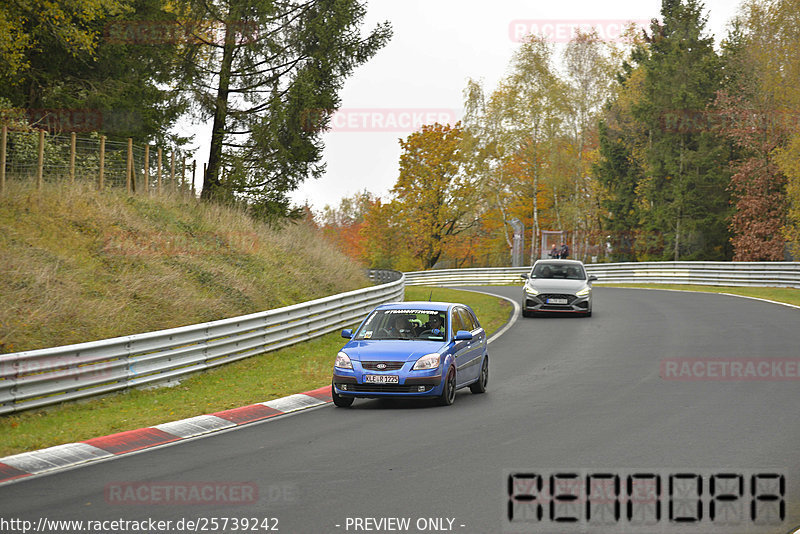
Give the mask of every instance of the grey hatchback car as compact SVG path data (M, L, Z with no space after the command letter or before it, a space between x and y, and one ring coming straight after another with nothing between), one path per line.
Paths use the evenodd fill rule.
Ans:
M532 317L539 313L566 313L579 314L587 317L592 315L592 282L598 279L595 275L587 275L583 262L575 260L538 260L533 266L529 274L522 274L521 278L526 280L523 290L522 301L522 313L524 317Z

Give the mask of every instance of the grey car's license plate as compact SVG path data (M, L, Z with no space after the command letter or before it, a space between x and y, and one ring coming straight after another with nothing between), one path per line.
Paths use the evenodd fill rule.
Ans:
M399 383L399 376L395 375L377 375L369 374L364 376L364 382L367 383L390 384L395 384Z
M568 304L568 300L567 299L557 298L551 298L547 299L547 304Z

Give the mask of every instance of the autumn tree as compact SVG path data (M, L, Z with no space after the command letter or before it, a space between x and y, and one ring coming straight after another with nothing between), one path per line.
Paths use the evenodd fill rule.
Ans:
M745 16L737 20L723 46L727 74L726 88L717 95L715 123L722 134L731 139L737 150L737 158L731 162L732 175L729 188L735 209L730 222L735 261L778 261L784 259L785 241L783 231L787 215L786 180L773 155L787 142L791 127L779 110L781 97L769 90L770 81L774 81L774 70L783 66L772 62L776 31L772 13L764 10L766 6L751 3Z
M471 177L463 173L463 158L462 151L463 133L460 122L454 126L437 124L426 125L399 142L402 148L399 177L392 191L395 210L394 216L403 233L398 246L408 245L414 256L419 259L421 268L430 269L439 261L447 242L474 225L475 185Z
M572 231L573 255L581 258L587 248L590 238L597 238L600 220L599 207L599 188L593 173L593 163L597 159L598 119L603 105L611 95L618 50L600 40L596 32L580 32L567 44L563 57L566 71L565 80L567 91L565 119L566 130L563 142L556 146L562 148L554 153L560 156L557 168L562 169L562 180L555 181L553 185L554 205L560 223L562 213L567 217L566 228ZM560 231L565 227L559 224Z
M342 198L337 206L326 205L316 218L323 235L336 244L342 252L357 261L369 264L370 259L365 248L363 230L367 213L374 208L378 200L374 195L366 190L364 190L349 197Z
M769 102L770 110L767 120L759 122L781 130L785 140L770 153L770 161L775 164L785 180L785 212L780 213L784 218L783 235L796 259L800 256L800 91L800 25L800 0L765 0L760 2L750 1L745 3L740 21L744 35L745 57L757 84L756 101ZM784 259L778 253L779 243L775 240L773 258Z
M513 55L508 74L485 101L482 135L491 135L487 140L489 155L495 159L491 164L491 183L486 185L497 189L486 192L497 199L497 206L503 211L510 212L515 201L525 199L527 217L530 221L530 260L537 258L540 233L540 198L544 189L543 183L552 178L552 173L547 172L551 146L549 142L555 138L561 130L566 88L552 65L553 47L542 37L529 36ZM513 167L516 172L507 173Z

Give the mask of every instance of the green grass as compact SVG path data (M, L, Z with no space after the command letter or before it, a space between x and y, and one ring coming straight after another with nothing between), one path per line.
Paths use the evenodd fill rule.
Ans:
M759 298L796 305L800 305L800 289L790 288L758 287L703 286L697 285L656 284L598 284L597 287L645 288L654 289L666 289L690 291L720 293L726 293Z
M26 184L11 182L0 199L0 323L0 353L18 352L181 326L277 308L370 285L361 266L342 255L317 229L303 222L276 229L254 220L242 211L177 195L157 197L131 196L116 188L99 192L85 184L46 184L40 193Z
M187 378L177 386L143 390L134 390L90 400L0 417L0 457L61 444L86 440L95 437L224 410L318 388L329 384L334 356L345 342L337 332L264 355L257 356ZM455 301L470 305L489 334L497 330L508 320L511 307L507 301L480 294L433 287L432 300ZM431 288L406 287L406 300L428 300Z
M407 286L405 290L406 300L457 302L469 305L473 309L482 325L490 336L507 322L513 307L508 301L488 295L472 292L455 290L446 288L415 286Z

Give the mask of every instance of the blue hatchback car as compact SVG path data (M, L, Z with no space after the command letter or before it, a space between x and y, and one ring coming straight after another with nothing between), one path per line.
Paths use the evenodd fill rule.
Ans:
M471 308L463 304L434 302L404 302L379 305L365 318L354 333L348 329L342 331L342 336L349 339L335 358L332 385L332 398L337 407L349 407L356 398L399 397L434 397L443 405L450 405L454 402L456 389L468 386L473 393L485 393L488 377L488 358L486 334Z

